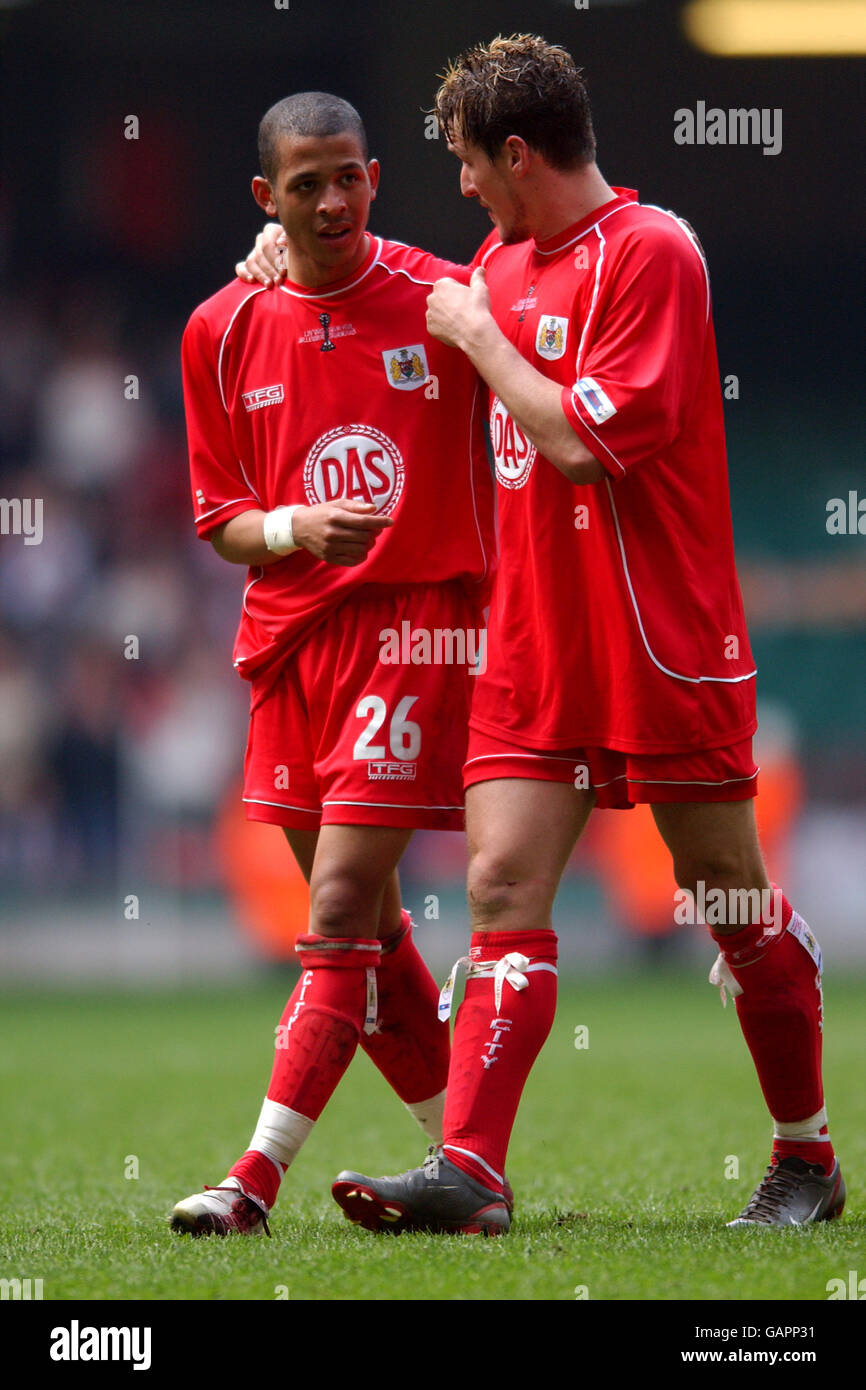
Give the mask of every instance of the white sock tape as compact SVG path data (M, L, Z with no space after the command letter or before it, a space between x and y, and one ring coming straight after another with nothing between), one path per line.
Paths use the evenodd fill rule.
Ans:
M279 506L266 514L263 522L265 544L270 551L282 555L288 554L300 548L294 539L292 527L292 517L302 504Z
M287 1166L291 1164L313 1127L314 1121L275 1101L265 1098L256 1128L248 1147L262 1153L273 1160Z

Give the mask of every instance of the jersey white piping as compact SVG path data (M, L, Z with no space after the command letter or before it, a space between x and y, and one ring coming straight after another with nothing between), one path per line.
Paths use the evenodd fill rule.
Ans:
M543 251L536 245L534 249L537 254L547 256L553 256L587 236L593 231L597 232L601 222L609 217L627 209L644 205L630 201L612 209L600 217L590 226L560 246L548 251Z
M248 616L252 617L247 607L247 596L254 585L264 578L265 571L263 566L259 566L260 573L252 580L248 583L243 592L242 605L244 610Z
M402 810L443 811L461 811L465 808L461 805L443 806L423 804L391 803L376 803L369 801L337 800L328 800L323 802L323 806L335 805L358 806L367 806L377 808L385 808Z
M251 497L240 497L230 500L207 512L203 513L195 518L197 524L216 514L221 510L234 505L239 502L251 501L255 503L259 500L252 492L250 488Z
M480 386L476 384L473 394L469 425L469 434L468 445L470 480L470 487L475 525L484 566L482 578L486 578L489 568L488 559L485 548L479 520L476 500L474 462L472 444L474 428L474 421Z
M716 780L706 779L640 779L632 777L627 778L630 782L640 785L644 784L653 785L671 785L720 786L752 780L758 775L760 768L756 768L754 772L748 776Z
M380 264L381 268L391 275L402 275L413 283L423 286L432 287L436 281L426 280L420 280L410 274L403 267L390 267L383 260Z
M601 273L604 257L605 239L599 228L594 227L599 241L599 248L596 266L595 282L591 304L581 335L576 356L576 379L580 381L582 359L585 341L595 310L599 294Z
M535 759L540 758L567 762L573 764L585 761L576 757L567 757L563 755L558 755L541 750L535 753L506 753L486 755L479 755L466 761L465 766L469 766L473 762L495 760L503 758L518 758Z
M330 291L316 291L306 294L290 289L282 283L279 288L292 297L303 300L314 299L325 299L343 294L354 288L368 276L379 262L382 249L382 238L375 237L376 252L370 265L354 280L338 289Z
M600 243L596 266L595 281L591 305L581 335L576 356L576 379L580 381L584 346L585 342L597 303L600 289L601 272L604 258L605 239L597 224L591 230L595 231ZM576 398L576 387L572 387L570 392L573 408L586 429L616 464L625 476L625 468L585 420Z
M256 798L246 797L242 797L242 802L250 804L258 804L275 807L282 810L288 810L302 812L306 814L317 815L321 814L320 808L313 808L297 806L286 803L279 803L272 801Z
M228 415L228 408L222 381L222 365L225 346L228 335L240 310L248 303L251 298L258 294L266 292L264 285L250 291L236 308L232 314L221 341L217 365L217 377L222 403Z
M673 220L695 250L701 262L704 273L706 288L706 318L709 319L710 311L710 285L708 265L695 235L682 219L672 212L657 205L642 205L659 212Z
M756 668L744 675L728 678L705 675L690 677L667 668L654 654L648 642L630 575L620 526L611 486L610 479L606 477L605 482L612 512L623 569L633 609L642 641L646 651L653 663L663 674L688 683L697 684L706 682L736 684L757 676Z

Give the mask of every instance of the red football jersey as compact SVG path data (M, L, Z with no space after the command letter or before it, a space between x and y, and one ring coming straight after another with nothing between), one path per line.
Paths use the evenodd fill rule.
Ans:
M755 731L754 670L734 563L722 407L706 263L693 231L671 213L638 203L636 192L616 189L617 197L550 240L505 246L492 233L475 258L485 266L494 317L506 336L541 374L561 384L563 409L579 436L607 470L603 482L575 487L528 442L498 399L491 403L491 430L498 484L500 560L490 616L487 672L477 679L472 724L527 746L547 749L599 746L632 753L671 753L735 743Z
M302 549L271 565L250 569L235 647L235 667L247 679L269 674L337 604L362 584L433 584L459 578L484 601L494 553L493 488L483 435L481 382L465 355L430 338L425 328L426 300L435 279L448 274L467 280L468 270L406 246L372 237L367 257L353 274L318 290L286 282L274 291L235 280L195 310L184 334L182 357L193 498L198 534L206 539L220 525L247 509L352 498L375 503L378 513L393 515L396 524L381 534L364 563L348 568L327 564Z

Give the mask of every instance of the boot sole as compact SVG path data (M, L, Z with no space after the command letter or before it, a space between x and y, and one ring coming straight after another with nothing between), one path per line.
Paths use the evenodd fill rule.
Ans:
M371 1231L397 1234L413 1231L449 1234L479 1234L494 1236L504 1234L510 1229L510 1219L505 1203L495 1203L481 1208L461 1221L419 1221L413 1218L409 1209L405 1204L395 1200L386 1200L367 1185L349 1181L337 1181L332 1186L332 1195L349 1221Z

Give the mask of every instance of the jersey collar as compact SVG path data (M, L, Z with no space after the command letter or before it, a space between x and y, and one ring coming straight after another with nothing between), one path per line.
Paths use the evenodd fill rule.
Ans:
M553 255L577 241L601 219L631 203L637 202L638 194L636 190L611 186L617 197L597 207L578 222L569 226L550 238L535 242L535 252L540 255L547 256Z
M286 279L279 288L293 297L310 300L320 300L332 298L357 286L370 272L378 261L382 247L381 238L368 233L368 251L363 263L348 276L317 288L298 284Z

